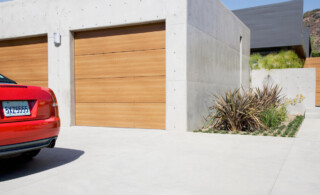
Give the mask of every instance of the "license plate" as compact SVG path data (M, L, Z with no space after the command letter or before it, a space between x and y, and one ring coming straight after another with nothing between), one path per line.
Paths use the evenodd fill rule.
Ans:
M3 109L5 117L23 116L28 116L30 115L30 111L28 103L28 101L3 101L2 104Z

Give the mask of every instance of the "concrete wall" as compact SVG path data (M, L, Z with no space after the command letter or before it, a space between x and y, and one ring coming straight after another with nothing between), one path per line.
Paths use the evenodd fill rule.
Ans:
M166 130L192 130L202 125L202 116L206 115L208 106L211 102L209 97L212 93L221 92L231 88L240 87L240 59L242 59L242 80L244 86L248 86L250 34L248 29L226 8L221 4L220 0L206 0L202 1L190 0L129 0L16 0L8 2L0 3L0 40L20 38L48 34L49 76L49 87L55 91L59 104L62 126L75 125L74 72L74 43L73 32L87 30L166 21ZM60 33L62 38L60 46L55 46L53 40L53 33ZM243 54L240 58L240 36L243 36Z
M47 34L49 46L49 87L55 91L59 102L60 113L62 121L62 126L67 126L74 125L74 75L73 42L73 32L89 29L103 28L156 22L165 20L166 24L166 43L167 51L166 56L167 106L166 127L170 130L184 130L187 128L186 103L186 88L183 84L186 80L186 35L187 5L186 0L176 0L172 1L156 0L147 0L143 1L139 0L89 0L16 0L8 2L0 3L0 40L33 36ZM53 42L53 32L62 34L62 46L56 47Z
M267 70L252 70L252 87L263 87L264 84L277 84L282 87L282 91L286 98L292 99L296 97L297 94L303 94L306 98L302 103L295 106L289 106L288 111L292 114L303 114L307 108L315 108L316 79L316 70L313 68L307 68L303 69L274 69L269 71Z
M204 122L204 117L208 116L208 109L213 103L213 94L222 93L228 90L240 87L240 71L242 75L242 85L249 88L249 78L250 70L249 66L250 46L250 30L229 10L218 0L205 0L201 1L195 0L188 0L187 52L187 96L188 124L188 130L194 130L203 126ZM242 37L242 49L240 49L240 37Z

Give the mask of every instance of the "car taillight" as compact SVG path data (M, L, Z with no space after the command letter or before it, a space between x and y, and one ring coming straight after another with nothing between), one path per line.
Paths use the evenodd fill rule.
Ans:
M50 88L49 91L51 95L53 101L52 104L52 109L53 107L52 111L51 116L55 116L57 117L59 116L58 107L58 103L56 97L54 93Z

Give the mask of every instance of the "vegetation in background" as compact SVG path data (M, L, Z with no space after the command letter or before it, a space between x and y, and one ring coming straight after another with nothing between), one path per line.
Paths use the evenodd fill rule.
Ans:
M304 14L304 20L303 18L304 25L310 29L311 42L312 50L313 50L312 55L314 57L320 57L320 32L319 28L320 24L320 9L314 9L316 10L309 11Z
M299 57L294 51L290 50L286 51L281 51L278 53L271 53L266 56L262 56L259 54L252 54L250 58L250 65L252 69L268 69L266 70L275 69L296 68L302 68L305 62L301 59Z
M308 11L305 13L304 14L304 18L306 18L312 16L313 18L314 13L318 12L319 10L320 12L320 9L314 9L316 10ZM314 16L317 17L317 15ZM319 17L320 19L320 16Z
M227 92L224 96L220 95L215 96L214 105L210 109L211 114L207 118L205 126L201 129L196 131L197 132L211 133L255 135L271 136L294 137L302 122L304 117L299 116L288 125L286 125L288 117L287 110L287 105L301 103L304 99L303 95L297 95L297 98L284 100L286 99L281 96L281 87L277 86L265 86L261 89L257 88L248 90L238 89Z
M315 36L311 36L311 40L312 50L312 57L320 57L320 52L317 52L315 48L316 44L315 40Z
M312 55L312 57L320 57L320 53L314 52L313 50Z

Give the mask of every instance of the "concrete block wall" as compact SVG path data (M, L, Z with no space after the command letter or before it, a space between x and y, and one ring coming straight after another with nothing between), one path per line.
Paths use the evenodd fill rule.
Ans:
M248 88L249 84L250 70L249 66L250 50L250 30L229 10L218 0L205 0L201 1L193 0L188 0L187 48L187 100L188 122L188 130L192 131L201 127L204 123L204 119L208 114L208 109L213 103L213 95L223 93L231 89L238 88L241 86ZM242 37L242 45L239 38Z
M240 85L240 71L243 76L242 85L248 85L249 48L250 32L230 11L221 4L220 0L205 0L201 1L191 0L100 0L16 0L0 3L0 41L10 39L29 37L46 34L48 38L48 45L49 87L54 90L58 99L62 126L71 126L75 124L74 72L74 43L73 32L78 31L160 22L165 21L166 25L166 129L178 131L194 130L202 125L202 117L207 111L208 102L210 93L220 92ZM59 33L61 37L61 46L55 46L53 40L53 33ZM243 38L243 56L240 58L239 38L242 34ZM240 59L243 60L242 72L240 70Z
M316 70L313 68L305 68L303 69L284 69L262 70L253 70L252 73L252 84L251 82L252 87L257 87L262 88L263 86L268 84L273 85L278 84L282 89L282 95L289 99L293 99L299 94L303 94L305 100L300 104L293 106L289 106L288 110L290 114L305 114L306 109L315 108L316 80Z

